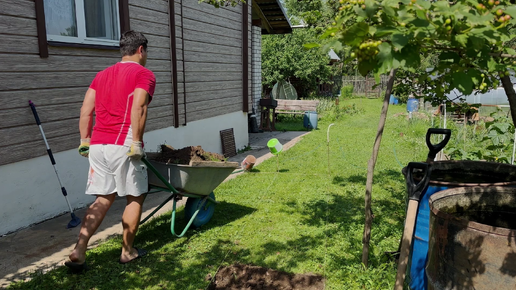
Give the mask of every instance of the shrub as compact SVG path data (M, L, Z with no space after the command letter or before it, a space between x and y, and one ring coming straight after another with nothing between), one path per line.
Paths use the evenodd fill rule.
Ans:
M348 86L343 86L341 89L341 97L344 98L351 98L353 94L354 87L351 85L346 85Z

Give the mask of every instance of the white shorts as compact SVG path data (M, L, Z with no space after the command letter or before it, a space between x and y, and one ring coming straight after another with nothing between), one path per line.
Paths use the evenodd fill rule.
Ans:
M88 180L86 190L86 194L93 195L108 195L116 192L120 196L132 195L136 197L148 192L148 185L147 166L140 160L133 160L126 155L129 151L131 147L116 145L91 145L89 149L89 159L90 167L88 175Z

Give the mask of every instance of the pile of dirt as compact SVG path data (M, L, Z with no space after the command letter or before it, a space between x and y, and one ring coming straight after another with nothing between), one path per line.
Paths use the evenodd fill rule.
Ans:
M235 264L226 267L220 268L216 275L207 289L212 290L253 290L257 289L266 290L320 290L324 289L324 279L322 276L310 274L293 274L265 268L261 267L248 265Z
M201 146L191 146L185 147L181 149L175 149L168 145L161 145L161 152L152 158L157 161L169 164L181 164L186 165L190 164L190 161L210 161L223 162L227 159L222 155L215 153L204 151Z

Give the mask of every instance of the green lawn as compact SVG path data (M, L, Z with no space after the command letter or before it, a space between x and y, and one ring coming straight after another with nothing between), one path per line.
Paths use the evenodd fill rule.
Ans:
M118 265L121 237L114 237L88 253L87 260L91 269L83 275L70 275L64 266L44 274L36 274L31 281L12 285L9 289L205 289L209 283L205 278L208 274L214 275L219 267L236 263L251 264L294 273L317 273L326 276L326 289L388 289L394 286L396 266L383 252L397 250L403 226L405 202L405 183L400 169L411 161L424 161L428 151L425 144L425 136L428 125L425 121L416 120L408 121L403 117L392 117L397 113L405 112L405 106L391 106L377 163L373 189L373 210L375 217L373 224L369 268L364 271L361 265L362 237L364 218L364 199L367 162L371 155L382 103L378 99L341 100L340 106L345 107L355 104L360 113L352 115L344 113L338 116L321 113L318 127L291 149L280 154L279 160L274 157L254 167L252 172L243 174L217 187L215 194L219 204L211 221L198 231L190 230L183 238L175 238L170 233L170 215L165 215L142 226L134 244L150 251L149 255L133 264ZM177 228L184 226L183 213L180 209ZM330 121L335 124L330 128L328 148L327 131Z

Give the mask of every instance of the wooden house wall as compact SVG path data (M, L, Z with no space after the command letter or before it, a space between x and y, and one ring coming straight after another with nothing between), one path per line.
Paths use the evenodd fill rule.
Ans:
M243 84L242 31L242 6L232 7L215 8L208 4L199 4L197 0L184 0L182 9L176 5L176 12L182 14L183 29L177 37L184 37L184 43L182 47L178 46L178 55L184 52L184 69L183 74L185 79L186 97L180 94L180 99L186 99L186 110L187 122L194 121L243 110L243 93L242 88ZM177 69L181 69L181 63Z
M77 148L79 141L78 119L83 96L96 73L120 60L119 50L106 50L49 46L49 58L40 58L39 54L34 0L0 0L0 83L0 165L46 155L45 146L28 104L29 99L35 103L49 144L53 152ZM216 9L208 4L200 4L195 0L175 0L175 24L177 53L179 125L194 121L243 110L242 71L242 6ZM157 80L156 92L149 109L146 131L174 126L173 81L171 61L168 0L129 0L130 28L143 32L149 40L149 53L147 67L155 73ZM249 39L251 26L249 22Z

